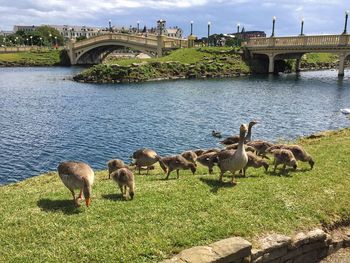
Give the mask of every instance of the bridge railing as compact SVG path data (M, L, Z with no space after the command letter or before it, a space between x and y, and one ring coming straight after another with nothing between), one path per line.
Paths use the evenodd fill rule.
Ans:
M307 46L305 47L312 46L339 46L350 45L350 35L321 35L317 36L306 36L284 37L257 38L252 38L242 45L250 48L258 47L288 47Z
M188 41L184 39L167 38L164 41L164 48L169 49L185 47L188 47Z

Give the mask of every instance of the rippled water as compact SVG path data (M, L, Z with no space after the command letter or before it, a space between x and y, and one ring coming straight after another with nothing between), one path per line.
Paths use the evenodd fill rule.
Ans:
M345 71L345 79L338 79L336 71L305 72L300 75L263 76L216 80L183 80L179 81L135 84L101 85L76 83L69 80L70 76L81 69L75 68L0 68L0 184L21 180L45 172L56 169L58 163L64 160L79 160L87 162L97 169L105 168L108 160L112 158L120 158L128 162L133 151L141 147L152 147L161 155L175 154L188 149L217 146L219 141L211 136L211 130L216 129L222 131L226 135L237 134L239 125L257 118L261 123L254 127L253 138L275 141L279 139L291 139L323 130L350 126L350 121L339 112L339 108L350 108L350 71Z

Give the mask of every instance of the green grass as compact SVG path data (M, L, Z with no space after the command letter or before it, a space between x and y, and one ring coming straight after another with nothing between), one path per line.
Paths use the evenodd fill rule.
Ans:
M30 52L22 52L10 53L0 54L0 63L13 63L21 65L52 65L59 64L60 62L60 51L58 50L52 50L52 51Z
M303 59L308 63L330 63L334 62L338 60L338 56L334 54L328 53L308 53L303 56Z
M226 183L218 183L218 169L214 175L207 175L207 170L201 167L194 176L188 172L180 171L180 179L176 180L174 173L167 182L158 169L149 176L136 176L136 193L134 201L123 201L115 184L108 177L106 171L97 172L93 192L91 207L74 208L69 191L64 186L56 173L51 173L13 184L0 187L0 257L2 262L155 262L160 260L191 246L207 244L230 236L242 236L252 241L265 233L274 232L290 234L296 231L350 220L350 129L345 129L338 132L328 132L326 137L300 141L303 146L312 154L316 162L314 169L310 171L308 163L301 163L297 171L281 177L271 172L264 173L262 169L256 170L250 168L246 171L249 177L237 179L239 183L235 188Z
M151 62L157 62L155 61L161 62L176 61L182 63L187 63L189 64L198 62L204 60L204 58L215 58L215 53L224 52L228 52L234 50L233 48L223 47L207 47L205 48L188 48L178 49L171 52L167 55L159 58L139 59L125 59L109 60L106 64L112 64L116 63L122 66L131 65L132 63Z

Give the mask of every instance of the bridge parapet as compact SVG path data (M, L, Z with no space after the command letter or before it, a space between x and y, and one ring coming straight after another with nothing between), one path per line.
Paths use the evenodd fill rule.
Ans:
M307 36L285 37L258 38L252 38L242 45L247 48L264 47L299 47L303 46L305 47L328 46L346 46L350 45L350 35L320 35L316 36Z

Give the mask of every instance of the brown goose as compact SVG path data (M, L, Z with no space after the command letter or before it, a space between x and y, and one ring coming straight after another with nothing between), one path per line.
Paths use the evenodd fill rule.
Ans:
M186 151L182 153L181 152L181 156L185 158L188 161L194 163L192 164L196 164L197 156L197 154L193 151Z
M193 151L197 156L198 157L202 155L205 150L203 149L198 149Z
M308 162L312 170L315 163L311 155L306 152L300 145L292 145L280 144L276 144L276 145L269 147L266 151L268 152L273 150L274 149L286 149L290 150L293 154L296 160L299 161L304 162Z
M194 174L196 170L196 165L191 162L187 161L185 158L180 155L175 155L177 156L173 156L165 157L161 159L161 163L165 165L167 168L167 174L166 179L168 179L171 172L175 170L176 170L177 174L177 178L179 178L179 170L186 170L190 169L192 172Z
M113 159L109 161L108 160L107 166L108 164L109 176L109 180L111 177L111 173L121 168L127 168L127 167L122 160L118 159Z
M256 152L256 155L263 156L265 157L266 153L266 151L268 148L273 146L274 144L267 141L257 140L255 141L253 141L247 142L247 146L250 146L254 148Z
M239 142L239 136L231 136L219 142L222 144L227 145L229 145L234 144ZM256 121L251 121L248 126L248 132L245 138L245 142L247 142L251 141L251 131L253 126L259 122Z
M127 190L128 190L130 198L133 199L135 190L135 184L134 175L129 169L125 168L120 168L113 172L112 172L111 176L113 180L117 183L121 191L124 198L126 198Z
M232 174L232 184L236 184L235 180L234 179L235 172L240 170L244 168L246 165L248 161L248 157L244 147L243 147L245 136L247 129L246 125L242 124L240 127L240 139L239 144L237 150L224 150L218 153L217 160L218 158L218 165L220 169L221 173L220 174L220 181L222 181L223 176L226 171L230 171Z
M137 166L139 170L139 175L140 173L142 165L147 167L147 173L145 174L148 174L149 168L151 166L157 162L158 162L162 159L161 158L155 151L151 149L143 148L144 149L140 149L134 152L132 156L134 160L132 164ZM161 163L160 164L161 166L164 171L165 173L166 171L163 167Z
M236 150L238 147L238 143L236 143L225 147L225 150ZM252 148L254 147L248 145L244 145L246 151L253 152L255 152L255 148Z
M255 169L262 167L262 165L265 169L265 171L267 171L269 166L269 164L261 158L258 157L258 156L251 152L247 152L248 160L247 164L244 168L243 171L243 175L246 176L246 170L250 167L257 168Z
M286 149L275 149L268 151L273 154L275 159L274 160L274 172L275 172L277 167L279 164L283 164L283 168L282 168L281 172L284 172L287 165L293 167L294 169L294 171L297 167L297 162L293 154L290 150Z
M91 198L92 187L94 180L94 172L88 164L81 162L77 162L70 161L66 162L59 163L58 169L57 167L59 176L66 187L71 191L75 205L79 206L78 200L82 198L82 194L84 194L86 206L89 206L91 202ZM80 194L76 199L74 191L76 189L80 189Z
M217 156L217 152L209 152L207 153L202 155L197 158L197 161L202 165L208 167L208 171L210 175L213 171L213 167L215 163L214 164L213 157L216 156Z

